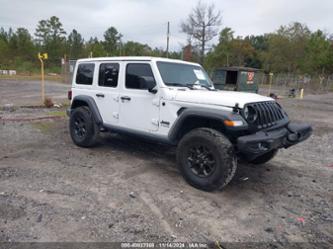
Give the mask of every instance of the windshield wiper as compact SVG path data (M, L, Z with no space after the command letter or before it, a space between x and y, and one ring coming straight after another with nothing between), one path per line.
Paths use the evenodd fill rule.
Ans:
M186 87L192 90L196 90L198 89L194 87L196 86L200 86L210 91L218 91L215 89L213 89L206 85L202 84L188 83L189 84L173 83L168 83L165 85L170 86L185 87Z
M192 87L196 86L200 86L210 91L218 91L215 89L213 89L206 85L202 84L188 84L186 85L193 88L191 89L195 89Z
M210 88L210 87L206 85L200 84L200 86L205 88L210 91L218 91L216 89L212 88Z
M168 83L165 85L169 86L184 87L186 87L192 90L194 89L192 84L188 84L174 83Z

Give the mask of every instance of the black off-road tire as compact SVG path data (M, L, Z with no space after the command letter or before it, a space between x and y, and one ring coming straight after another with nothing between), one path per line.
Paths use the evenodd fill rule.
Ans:
M70 132L71 137L73 141L77 146L89 148L87 147L93 147L97 142L98 132L98 128L89 107L83 106L77 108L73 110L70 116L69 126Z
M189 184L199 189L206 191L213 191L225 187L232 179L236 173L237 165L237 158L234 152L233 146L231 143L223 134L216 130L208 128L198 128L191 131L182 138L178 145L177 152L177 162L182 175ZM206 170L202 171L202 167L201 163L196 163L202 159L200 152L201 150L205 151L209 151L209 156L204 156L204 166L208 160L209 161L208 165L214 165L214 169L210 171L210 174L206 175L207 171ZM191 156L197 152L201 157ZM215 160L214 164L210 163ZM192 159L196 157L196 161ZM214 157L214 160L210 159ZM200 168L197 170L194 168Z
M249 162L256 165L258 165L264 164L274 158L278 152L278 149L274 149L276 150L273 150L263 155L258 157L255 159Z

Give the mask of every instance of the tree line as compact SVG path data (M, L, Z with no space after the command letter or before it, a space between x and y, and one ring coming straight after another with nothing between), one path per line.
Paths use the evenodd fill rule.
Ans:
M312 31L304 24L296 22L285 26L281 26L277 31L267 34L242 37L236 36L231 28L226 27L221 30L221 13L212 5L208 6L199 2L179 28L188 35L187 44L191 44L193 48L193 61L200 62L209 70L224 66L241 66L259 68L267 72L292 73L327 76L333 74L333 36L328 34L321 30ZM60 59L66 57L70 59L75 59L89 57L112 56L152 56L167 57L166 50L159 48L153 48L148 45L133 41L122 41L123 36L116 28L111 26L104 33L103 40L93 36L86 42L80 33L74 29L68 34L64 29L62 24L58 17L54 16L46 20L39 21L34 34L30 34L26 28L10 29L0 28L0 69L15 69L22 72L38 70L38 61L36 56L38 52L47 52L49 56L47 67L49 71L60 72ZM169 57L178 59L182 59L182 51L169 52ZM209 46L217 35L218 39L216 44Z
M96 37L92 37L86 41L78 31L74 29L68 34L64 29L62 24L58 17L52 16L50 19L39 21L33 37L26 28L19 28L14 31L11 27L7 30L0 28L0 69L15 69L20 72L33 72L38 70L39 61L37 59L38 52L47 52L49 57L46 63L47 68L49 72L60 72L61 59L66 57L68 59L76 59L90 57L113 56L153 56L166 57L166 51L159 48L153 48L148 45L133 41L122 42L123 35L114 27L108 28L104 33L104 39L100 40ZM181 52L171 52L167 55L171 58L181 59Z
M289 73L327 76L333 74L333 39L324 32L320 30L312 32L306 25L296 22L286 26L282 26L275 32L257 36L235 37L231 28L225 28L220 32L218 44L214 46L207 55L206 60L207 67L232 66L244 66L258 68L262 69L267 72L282 73Z
M235 36L234 31L229 27L225 27L219 33L222 21L222 16L220 11L215 8L214 4L210 5L205 4L199 1L196 7L193 8L186 21L181 24L181 30L188 35L188 42L193 45L198 59L207 69L211 70L215 68L226 66L242 66L262 69L266 72L301 74L327 76L333 74L333 35L330 35L321 30L311 31L307 25L295 22L285 26L281 26L277 31L261 35L254 35L243 37ZM207 45L218 35L218 43L210 47Z

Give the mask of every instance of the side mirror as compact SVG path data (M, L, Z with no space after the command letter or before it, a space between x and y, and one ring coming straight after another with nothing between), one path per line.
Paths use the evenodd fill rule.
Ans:
M147 89L148 91L149 92L155 94L158 92L156 83L154 79L155 78L149 77L145 77L147 78L142 78L140 79L141 89Z
M155 94L158 92L156 85L152 88L148 88L148 92Z

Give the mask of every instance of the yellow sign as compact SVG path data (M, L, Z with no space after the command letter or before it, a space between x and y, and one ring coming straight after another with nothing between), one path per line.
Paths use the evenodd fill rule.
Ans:
M40 54L42 53L38 53L38 58L41 60L47 60L48 58L48 54L46 53Z

